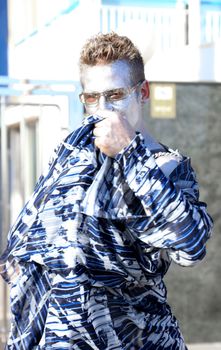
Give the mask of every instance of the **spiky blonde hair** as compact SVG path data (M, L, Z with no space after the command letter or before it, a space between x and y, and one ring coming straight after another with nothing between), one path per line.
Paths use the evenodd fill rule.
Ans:
M140 81L145 79L144 70L144 65L142 57L139 51L129 38L125 36L121 36L116 33L112 32L106 34L100 33L88 39L83 47L81 51L80 58L80 72L82 72L84 65L92 66L102 64L109 64L119 60L124 61L129 64L131 78L131 82L135 84Z

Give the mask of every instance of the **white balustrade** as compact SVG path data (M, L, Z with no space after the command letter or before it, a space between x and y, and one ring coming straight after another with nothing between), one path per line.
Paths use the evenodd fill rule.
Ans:
M207 11L209 12L205 13L203 21L204 27L204 35L202 39L203 43L208 43L215 42L216 40L221 38L221 11Z
M221 11L202 11L198 0L195 0L189 4L189 9L186 9L180 2L175 8L160 8L123 6L103 5L100 8L100 32L108 32L113 31L120 32L124 31L125 35L134 31L134 36L141 36L143 40L150 41L150 34L154 39L154 50L164 50L184 47L185 45L198 46L202 44L209 44L220 38L221 38ZM138 32L140 28L143 28L142 32Z

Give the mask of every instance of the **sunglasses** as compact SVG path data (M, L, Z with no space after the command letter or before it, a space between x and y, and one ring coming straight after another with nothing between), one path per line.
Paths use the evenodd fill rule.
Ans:
M122 100L126 98L130 95L131 95L134 90L142 83L143 83L143 79L142 81L140 81L135 85L131 87L123 88L119 88L105 91L100 93L98 92L93 92L87 93L83 92L79 95L80 101L84 104L88 106L96 106L99 102L100 96L104 96L107 102L114 103Z

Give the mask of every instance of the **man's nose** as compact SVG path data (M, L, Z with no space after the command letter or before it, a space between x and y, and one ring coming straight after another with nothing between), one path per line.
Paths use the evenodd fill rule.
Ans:
M104 98L106 97L102 95L102 97L101 95L98 101L98 105L99 109L104 110L110 109L111 111L112 107L111 103L106 100L108 99Z

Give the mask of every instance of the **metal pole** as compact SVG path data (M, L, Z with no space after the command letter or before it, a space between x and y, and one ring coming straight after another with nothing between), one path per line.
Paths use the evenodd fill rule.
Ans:
M190 46L197 47L199 47L201 42L201 15L200 0L189 0L189 42Z

